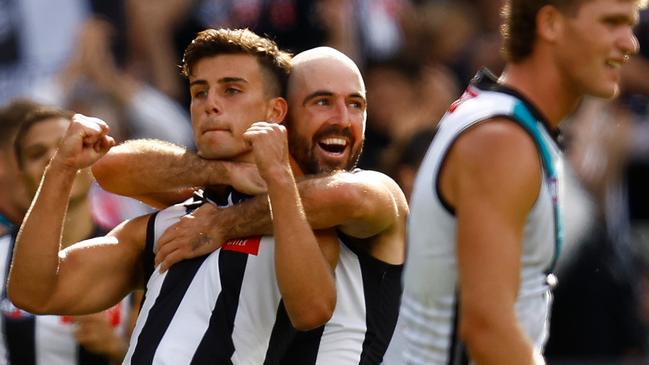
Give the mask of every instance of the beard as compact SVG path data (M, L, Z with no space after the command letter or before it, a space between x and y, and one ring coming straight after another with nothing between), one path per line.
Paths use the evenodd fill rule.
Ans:
M363 140L356 148L356 150L352 149L347 162L342 161L338 163L322 161L318 158L316 151L317 145L317 141L326 135L342 135L348 137L353 147L355 141L349 128L342 129L335 126L326 126L317 131L311 140L294 131L295 128L288 127L288 141L290 154L300 167L305 175L313 175L323 173L328 173L337 170L345 170L349 171L356 167L363 147Z

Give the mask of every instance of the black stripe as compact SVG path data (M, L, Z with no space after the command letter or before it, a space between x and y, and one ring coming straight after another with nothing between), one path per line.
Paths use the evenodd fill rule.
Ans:
M154 304L148 313L148 317L137 340L137 343L133 353L131 363L136 364L151 364L158 346L183 298L197 271L208 256L203 256L194 259L182 261L171 267L167 273L158 296Z
M459 308L459 293L456 293L455 298L455 302L453 316L453 326L451 336L451 342L449 347L448 362L449 365L469 365L469 359L467 351L465 346L463 342L459 337L459 319L460 315Z
M154 259L155 227L156 218L159 212L154 212L156 213L151 214L147 222L145 247L142 258L143 259L144 283L148 283L149 280L155 269Z
M0 304L3 318L3 328L8 358L10 364L20 364L29 365L36 364L35 333L35 316L23 311L17 312L18 310L7 297L7 285L5 284ZM6 266L5 281L7 280L13 253L14 246L17 234L17 230L11 231L11 237L9 242ZM18 314L20 317L12 317L11 314Z
M248 258L248 254L221 250L219 256L219 270L222 289L218 297L210 318L209 326L198 347L191 362L192 365L207 364L232 364L231 358L234 353L234 344L232 338L232 333L234 326L234 322L237 311L242 283ZM133 362L138 364L141 362Z
M9 361L10 364L31 365L36 365L35 328L35 316L23 312L21 318L10 318L5 315L3 324Z
M359 365L380 364L394 332L399 312L400 300L402 291L401 278L403 265L391 265L381 261L363 252L356 250L355 252L358 257L361 269L366 309L366 324L367 328Z
M283 299L281 300L277 311L276 318L271 334L265 360L263 365L288 364L295 364L304 362L297 362L294 356L297 356L296 351L306 351L306 348L300 345L295 348L294 340L297 333L302 334L305 332L297 332L292 326L284 305ZM314 349L317 351L317 347ZM319 337L318 344L319 346Z
M306 332L297 332L290 346L286 351L286 353L281 361L273 364L290 365L312 365L316 363L318 355L319 348L324 330L325 326L320 327Z

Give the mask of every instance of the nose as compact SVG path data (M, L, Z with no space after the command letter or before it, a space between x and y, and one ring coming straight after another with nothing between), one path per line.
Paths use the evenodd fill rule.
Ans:
M209 114L218 114L222 111L220 101L217 94L214 90L210 90L208 94L207 99L205 106L206 108L206 112Z
M347 102L344 98L340 98L335 101L334 107L334 111L335 115L332 119L333 122L343 127L349 127L351 123L350 120L350 114L348 108Z
M627 27L629 28L625 28L619 40L619 46L622 51L625 55L633 55L639 52L639 43L637 38L634 33L632 27Z

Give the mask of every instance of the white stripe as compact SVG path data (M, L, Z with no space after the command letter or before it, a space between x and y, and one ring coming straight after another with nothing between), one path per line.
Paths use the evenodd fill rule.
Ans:
M161 340L153 359L153 364L189 364L209 325L212 312L221 288L218 260L221 251L219 250L209 255L199 268L176 311L166 331Z
M341 243L340 248L339 261L336 268L337 304L331 320L326 324L322 336L316 365L327 365L334 364L338 365L355 364L359 363L366 332L366 307L362 274L360 263L357 256L345 245Z
M235 351L231 359L234 365L245 364L263 364L274 324L276 320L279 303L281 298L276 279L274 260L274 242L272 237L264 236L260 243L258 255L249 255L242 283L232 336Z
M131 335L128 351L124 359L123 364L130 364L133 352L137 344L137 341L143 327L147 320L149 312L154 304L160 292L162 284L167 273L161 274L156 268L147 284L147 290L145 299L142 305L140 313L138 316L135 327Z

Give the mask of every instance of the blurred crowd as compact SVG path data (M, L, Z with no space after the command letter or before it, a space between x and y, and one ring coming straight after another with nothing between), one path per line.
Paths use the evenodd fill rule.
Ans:
M478 69L485 66L498 75L505 64L500 54L499 15L501 0L115 0L0 0L0 106L24 98L98 117L108 122L117 141L135 138L156 138L191 147L192 135L188 111L188 90L178 68L184 48L197 32L207 27L246 27L275 39L281 47L295 53L319 45L331 45L353 58L362 68L368 92L368 115L365 146L358 167L386 172L400 184L408 197L418 165L435 133L435 124ZM566 242L557 277L550 338L546 353L549 364L646 363L649 359L649 72L649 15L645 10L636 31L642 49L624 70L622 95L613 101L587 99L565 125L562 140L572 177L567 215ZM91 192L95 220L105 228L148 209L138 203L112 196L93 185ZM7 166L13 163L7 159L0 162L0 187L7 192L17 178ZM11 145L5 121L0 119L3 143ZM0 208L17 195L0 192Z

